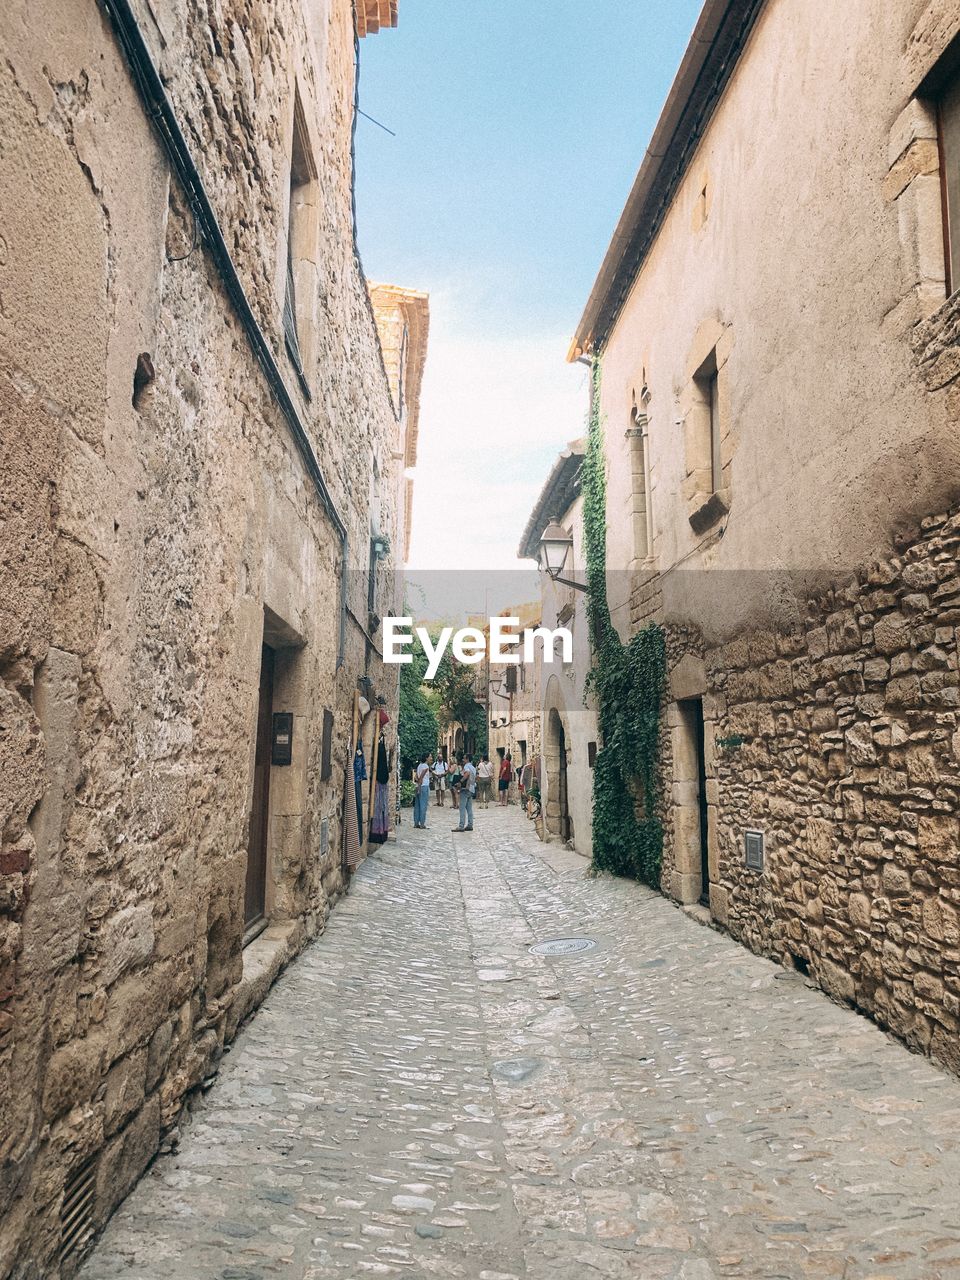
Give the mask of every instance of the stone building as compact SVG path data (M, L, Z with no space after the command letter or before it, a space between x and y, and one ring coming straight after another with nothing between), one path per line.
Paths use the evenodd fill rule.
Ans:
M529 765L539 771L541 701L540 697L541 649L539 645L535 649L536 661L532 663L489 663L487 673L487 705L489 709L489 756L498 769L507 752L511 757L513 776L509 796L512 801L518 798L518 771ZM509 607L499 612L501 617L517 618L520 624L506 633L516 637L518 646L515 651L522 659L522 647L525 635L540 626L541 604L537 601Z
M0 25L0 414L4 484L0 497L0 802L0 1277L68 1275L113 1207L129 1190L278 968L318 931L344 885L340 826L353 794L351 737L359 692L394 709L395 669L381 666L375 617L394 609L398 566L409 525L408 468L416 447L416 398L426 339L426 299L413 293L374 294L380 322L400 343L382 350L356 249L351 196L356 17L349 0L226 0L208 7L175 0L72 0L41 6L10 0ZM360 35L396 23L396 1L364 0L356 15Z
M953 291L960 278L960 8L951 0L824 5L812 0L708 0L637 177L578 329L572 354L595 353L602 363L601 405L608 458L608 564L632 573L630 601L616 619L622 635L653 619L666 629L670 662L661 757L666 838L662 889L760 952L791 962L921 1050L960 1070L960 583L955 569L960 536L960 297Z
M587 695L587 681L592 662L585 593L541 573L540 625L551 631L560 625L572 632L573 662L565 664L538 662L538 679L541 767L542 828L545 836L561 839L589 858L592 852L592 811L593 769L598 737L596 714L592 698ZM569 582L584 582L583 509L581 477L584 455L584 440L573 440L555 461L522 535L517 557L521 559L538 559L541 536L548 525L555 521L569 533L572 543L561 576Z

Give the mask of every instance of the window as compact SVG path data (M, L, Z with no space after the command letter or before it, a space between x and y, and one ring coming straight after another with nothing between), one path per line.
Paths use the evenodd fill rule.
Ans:
M702 326L688 365L689 381L681 396L679 404L684 432L685 474L683 489L690 525L698 536L716 525L729 512L732 486L732 459L736 435L731 425L729 359L733 344L732 329L711 322Z
M333 713L325 707L323 711L322 728L321 767L320 777L321 781L329 780L332 775L332 736L334 724Z
M695 376L695 380L705 409L705 420L709 445L710 493L717 493L723 487L721 447L721 420L719 394L719 374L715 348L703 363Z
M368 611L372 615L375 611L376 604L377 568L379 559L377 538L374 534L370 539L369 548L368 577L368 595L367 599Z
M308 132L299 93L296 92L291 150L283 307L283 331L287 352L303 384L308 360L308 345L312 335L315 300L317 289L317 173L310 150Z
M960 75L955 75L940 97L938 104L938 125L944 222L945 258L948 294L960 287Z

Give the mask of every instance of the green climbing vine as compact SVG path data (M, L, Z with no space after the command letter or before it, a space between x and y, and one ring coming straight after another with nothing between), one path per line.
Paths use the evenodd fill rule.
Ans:
M633 877L659 888L663 833L657 805L657 767L661 703L666 665L664 632L656 623L644 627L624 646L610 618L606 582L606 475L600 403L601 370L599 359L593 361L591 406L582 479L586 570L589 589L588 604L593 663L587 686L595 694L602 744L595 761L593 796L593 864L597 869Z

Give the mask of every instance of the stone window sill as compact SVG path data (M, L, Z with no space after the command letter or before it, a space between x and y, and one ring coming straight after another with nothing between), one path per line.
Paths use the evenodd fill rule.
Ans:
M695 533L700 534L707 530L728 514L730 507L730 491L725 489L708 494L701 492L695 494L688 504L688 516L689 522Z

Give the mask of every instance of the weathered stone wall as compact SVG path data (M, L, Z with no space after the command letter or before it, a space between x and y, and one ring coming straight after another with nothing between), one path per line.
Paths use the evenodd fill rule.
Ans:
M319 929L341 887L340 821L352 700L358 674L369 673L392 703L395 681L364 636L372 461L385 479L379 525L396 546L392 450L396 425L352 234L350 136L353 71L352 7L344 0L302 5L296 0L141 6L141 16L246 290L296 400L350 537L349 563L290 437L146 117L105 16L94 0L40 6L17 0L4 11L0 72L0 395L4 486L0 501L0 721L3 725L0 872L0 1277L55 1275L64 1184L91 1157L96 1158L95 1228L132 1186L191 1092L215 1067L223 1044L283 961ZM289 159L296 83L311 140L320 199L316 303L303 391L283 349L281 331ZM271 770L266 935L242 953L244 887L261 650L264 639L277 647L274 707L295 712L293 766ZM333 777L321 779L322 710L335 711ZM337 669L340 578L350 597L344 664Z
M935 107L928 78L960 31L960 10L948 0L880 6L857 0L841 7L770 0L763 8L674 195L603 347L601 402L608 467L607 568L635 574L629 604L615 620L623 637L654 620L666 629L669 663L660 755L665 842L662 889L693 912L716 920L754 949L803 966L836 997L851 1001L916 1046L959 1070L956 909L960 832L957 814L957 615L955 516L960 500L958 298L947 299ZM766 867L759 873L745 867L744 833L751 828L767 837ZM636 510L652 513L652 553L639 562ZM637 427L643 419L646 472L636 465ZM705 487L714 490L702 510L688 505ZM702 381L717 375L708 402Z
M718 879L710 894L715 917L754 950L801 963L831 994L855 1004L915 1047L960 1071L960 663L957 656L960 631L960 512L926 519L921 534L895 557L874 565L847 584L811 601L804 622L790 633L752 632L708 653L706 663L720 739L744 741L715 751ZM742 834L746 827L766 833L766 865L762 873L746 869Z

